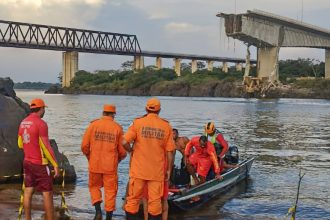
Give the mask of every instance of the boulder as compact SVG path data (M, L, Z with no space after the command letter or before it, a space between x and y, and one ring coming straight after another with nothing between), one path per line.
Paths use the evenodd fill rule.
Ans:
M20 100L13 89L14 83L10 78L0 78L0 183L13 181L21 179L22 173L23 151L18 148L17 141L18 128L20 123L29 113L29 105ZM51 144L60 167L62 169L66 170L66 179L69 183L75 181L76 175L74 168L65 156L59 152L55 140L51 140Z
M52 85L54 86L50 86L45 92L45 94L61 94L63 93L63 89L60 87L56 85Z

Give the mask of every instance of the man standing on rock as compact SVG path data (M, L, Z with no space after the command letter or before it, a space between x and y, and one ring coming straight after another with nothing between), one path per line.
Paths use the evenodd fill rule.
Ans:
M30 108L31 114L22 121L19 127L18 140L18 146L24 150L24 159L23 163L25 188L24 193L24 204L25 220L31 220L31 200L35 189L43 194L44 202L44 207L46 214L46 220L54 220L53 189L53 179L48 166L49 161L54 168L56 178L59 174L59 168L52 148L49 141L48 134L48 127L45 121L41 119L44 115L46 105L42 99L34 99L31 101Z
M145 186L148 188L148 206L149 220L161 220L162 209L161 198L163 194L164 182L169 180L173 162L173 152L175 149L172 133L172 129L169 122L159 117L159 113L161 109L161 105L159 100L155 98L151 98L147 102L145 109L146 109L147 114L134 120L124 137L123 143L126 150L131 152L130 173L129 172L130 177L128 187L128 193L126 203L124 206L126 213L126 219L131 220L138 219L138 213L140 202ZM134 146L132 149L129 145L134 142Z
M118 178L117 173L118 163L126 157L126 152L122 144L123 131L122 128L114 119L116 112L116 107L113 105L104 105L103 112L103 116L99 119L92 121L86 131L82 141L81 150L87 158L89 163L89 189L93 206L95 206L96 213L94 220L102 220L102 214L101 207L102 199L101 188L104 187L105 201L106 219L111 220L113 212L115 209L115 204L118 186Z

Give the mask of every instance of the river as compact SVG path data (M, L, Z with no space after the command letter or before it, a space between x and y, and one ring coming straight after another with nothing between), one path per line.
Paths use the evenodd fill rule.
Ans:
M191 212L171 215L169 219L283 219L295 200L298 181L298 176L300 168L305 174L301 184L297 219L330 219L330 100L288 99L271 99L205 98L160 97L162 105L161 116L169 120L173 127L177 128L182 136L192 137L201 134L205 123L212 120L230 143L238 144L241 157L256 156L249 179L234 187L229 192L210 202L204 207ZM36 97L43 98L48 106L44 119L48 124L50 137L56 139L60 150L64 152L76 169L78 178L75 185L70 185L66 188L65 193L71 216L75 219L92 219L94 210L90 203L88 185L87 161L80 151L82 136L89 122L101 115L103 103L114 103L117 107L116 121L126 130L133 119L144 114L144 106L148 97L84 95L46 95L39 91L17 91L18 97L27 102ZM115 213L115 219L123 219L124 213L121 208L123 196L128 178L128 157L119 166L119 189L117 197L117 209ZM19 199L19 184L11 184L1 186L0 196L5 193L13 201ZM60 202L59 187L56 187L55 205L59 206ZM35 210L34 215L37 219L41 212ZM34 200L38 203L41 197L37 195Z

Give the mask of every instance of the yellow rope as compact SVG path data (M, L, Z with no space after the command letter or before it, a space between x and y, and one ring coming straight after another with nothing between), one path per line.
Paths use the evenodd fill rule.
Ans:
M20 220L23 212L24 202L24 192L25 188L24 177L23 179L22 188L20 198L20 204L19 211L18 220Z
M63 177L62 186L61 201L61 208L68 212L68 208L65 201L64 189L65 187L65 169L63 169L62 176Z

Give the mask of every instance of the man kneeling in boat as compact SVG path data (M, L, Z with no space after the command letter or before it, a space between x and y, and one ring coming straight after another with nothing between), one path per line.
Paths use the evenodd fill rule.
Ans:
M213 164L216 175L215 178L221 179L222 177L220 174L220 169L216 154L215 149L212 143L208 141L206 136L199 136L201 137L196 136L191 139L186 146L185 151L185 160L187 167L188 171L193 178L196 184L201 184L206 181L206 177L212 165ZM193 146L195 150L194 153L191 153ZM196 175L196 170L199 178L198 179Z

